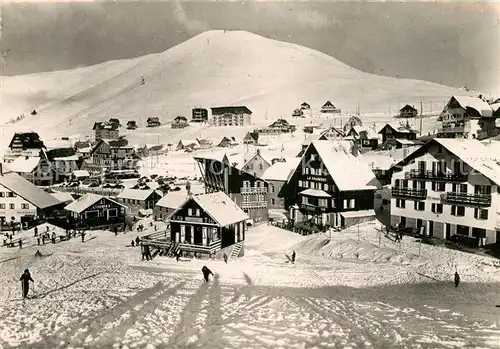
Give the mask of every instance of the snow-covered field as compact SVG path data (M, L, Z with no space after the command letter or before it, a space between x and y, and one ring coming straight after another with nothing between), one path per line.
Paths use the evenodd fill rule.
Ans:
M247 233L245 256L228 262L199 260L182 261L161 257L149 262L140 260L140 248L127 246L137 233L115 235L107 231L93 232L83 244L80 239L40 247L41 252L49 257L33 258L37 247L28 242L23 249L0 247L0 319L0 347L47 348L338 348L493 348L499 347L498 310L498 263L488 258L424 246L417 257L418 244L406 237L400 248L382 236L379 249L377 225L367 223L360 227L359 241L357 227L332 235L331 241L324 235L305 237L264 224L250 229ZM29 268L35 281L34 298L22 303L18 278L25 268ZM201 268L205 264L217 274L208 284L202 280ZM451 279L456 267L462 275L462 283L456 289ZM297 253L297 262L293 265L286 261L293 248Z

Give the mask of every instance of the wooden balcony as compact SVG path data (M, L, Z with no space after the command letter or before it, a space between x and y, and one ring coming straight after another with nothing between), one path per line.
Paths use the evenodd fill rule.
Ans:
M438 134L457 133L464 133L469 131L463 126L459 127L445 127L439 128L437 132Z
M446 202L454 204L476 206L486 207L491 206L491 194L478 194L466 193L450 192L446 192L443 196L443 198Z
M392 188L392 196L395 197L399 197L411 199L417 199L422 200L426 198L427 196L427 190L425 189L400 188L395 187L397 188Z
M245 209L265 208L267 207L267 202L265 201L254 201L252 202L242 202L240 206L240 208Z
M192 252L209 254L214 253L220 250L221 248L221 240L215 240L217 241L213 241L207 246L194 244L186 243L188 242L178 244L180 251L187 252Z
M301 209L311 212L319 213L326 212L328 211L328 207L322 206L317 206L312 204L306 203L302 203L299 205Z
M405 173L405 179L410 179L433 180L437 180L457 182L463 182L467 181L467 174L458 174L442 173L434 172L430 170L426 171L418 170L417 168Z
M241 194L252 194L263 193L267 193L267 188L265 187L241 187L241 191L240 189Z

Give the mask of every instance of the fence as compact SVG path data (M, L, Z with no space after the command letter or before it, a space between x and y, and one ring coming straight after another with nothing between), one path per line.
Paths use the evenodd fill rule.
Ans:
M67 192L75 194L83 195L89 193L97 194L100 195L108 197L114 197L118 195L122 190L120 189L104 189L96 187L63 187L57 186L59 187L49 187L49 189L56 191L63 192Z

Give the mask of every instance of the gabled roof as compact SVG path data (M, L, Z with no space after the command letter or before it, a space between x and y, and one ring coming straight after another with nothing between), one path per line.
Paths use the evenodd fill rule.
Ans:
M185 191L179 191L177 192L169 192L159 200L156 204L156 206L173 209L179 208L178 207L187 200L188 196L187 192Z
M381 134L386 128L390 128L394 131L398 133L418 133L418 131L414 129L409 125L393 125L388 123L377 133Z
M487 116L492 116L493 109L490 105L479 97L465 96L452 96L450 100L447 105L454 99L457 101L460 106L464 109L471 108L478 112L482 116L489 117Z
M324 105L323 104L322 108L335 108L335 107L332 103L331 101L326 101Z
M311 196L323 198L329 198L332 196L326 192L322 190L309 188L304 190L299 193L301 195Z
M110 122L106 122L106 121L104 122L95 122L93 128L93 130L99 129L103 130L104 129L113 130L117 130L118 126L116 123Z
M130 199L144 201L152 195L155 191L156 190L149 190L131 189L127 188L118 194L117 198L124 199Z
M494 148L489 148L479 141L471 139L460 139L434 138L399 162L395 166L402 167L417 157L427 152L430 146L437 144L440 145L476 171L482 174L496 184L500 186L500 162L498 159L498 154L494 154Z
M249 140L251 139L255 141L258 141L259 135L259 133L255 132L249 132L245 135L244 140Z
M223 192L219 191L214 193L194 195L189 198L176 210L170 215L172 216L190 200L192 200L198 204L202 210L208 214L218 225L222 227L227 225L244 221L250 217L228 196Z
M311 105L305 102L304 102L300 105L303 106L309 106Z
M70 203L75 201L75 200L72 195L68 192L57 192L56 190L56 192L49 194L59 201L65 203Z
M22 132L20 133L15 133L10 143L9 144L9 148L13 148L13 147L17 148L28 149L41 149L46 147L36 132Z
M9 168L12 172L23 173L30 173L37 168L41 160L41 157L30 157L26 158L21 156L16 158L13 162L9 163Z
M37 187L36 186L19 175L11 172L12 173L4 173L0 178L0 184L37 207L43 209L61 204L62 203L53 197L53 196Z
M302 142L302 146L308 146L312 142L316 140L328 140L325 134L321 133L322 134L315 134L307 136L305 140Z
M186 117L182 116L178 116L173 120L176 121L186 121L186 122L188 121Z
M129 120L127 123L127 125L136 125L136 121L134 120Z
M411 106L407 104L398 111L408 111L406 110L410 111L417 112L418 110L412 106Z
M79 199L66 206L64 210L79 213L80 213L86 210L86 209L100 201L102 199L112 202L120 206L125 207L125 206L107 197L91 193L87 193Z
M149 117L147 120L148 124L150 122L159 122L159 118L157 117Z
M243 113L248 114L252 114L252 111L245 106L226 106L222 107L212 107L211 110L213 115L219 115L229 113L238 114Z
M178 144L185 146L191 145L195 144L193 145L198 145L198 142L195 138L194 140L190 139L181 139Z
M298 156L294 158L289 158L285 159L285 162L277 162L267 169L261 178L265 180L284 181L286 182L291 176L301 160Z
M369 167L359 152L356 152L352 143L348 141L323 141L321 140L312 142L304 153L304 157L312 146L316 151L339 190L343 191L366 190L376 189L381 186L374 174Z

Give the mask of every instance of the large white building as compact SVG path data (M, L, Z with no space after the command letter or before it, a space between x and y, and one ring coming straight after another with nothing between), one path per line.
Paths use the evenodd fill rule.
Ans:
M226 107L217 107L211 108L212 117L211 120L211 125L218 127L231 126L247 126L251 125L251 116L252 112L245 106L228 106Z
M17 223L23 223L45 215L53 209L62 204L61 202L48 193L45 192L30 182L14 172L3 173L2 163L0 165L0 221L2 224L14 222Z
M500 241L500 154L496 154L489 148L477 140L461 139L443 139L437 138L430 141L394 166L394 173L392 177L391 226L400 224L406 227L411 227L426 235L449 239L456 235L478 243L492 244Z

